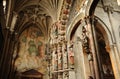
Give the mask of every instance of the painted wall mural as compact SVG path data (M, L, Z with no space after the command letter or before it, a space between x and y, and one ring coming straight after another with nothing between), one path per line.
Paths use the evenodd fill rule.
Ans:
M46 60L45 59L45 47L44 40L45 40L41 32L38 28L32 27L30 27L24 31L21 35L19 39L20 43L19 49L18 56L15 62L15 66L17 71L20 72L25 72L25 71L33 69L38 71L42 73L45 73L46 72L47 64Z

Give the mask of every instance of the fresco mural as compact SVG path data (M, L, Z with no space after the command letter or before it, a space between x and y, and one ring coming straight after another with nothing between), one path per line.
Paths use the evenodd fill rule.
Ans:
M17 71L19 72L23 72L33 69L38 71L44 74L46 72L47 64L46 60L45 59L45 47L44 40L45 40L41 32L38 28L32 27L30 27L24 31L21 35L19 39L20 43L19 48L18 56L15 62L15 66Z

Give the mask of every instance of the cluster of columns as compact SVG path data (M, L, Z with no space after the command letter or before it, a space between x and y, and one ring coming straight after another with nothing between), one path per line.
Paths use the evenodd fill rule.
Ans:
M50 47L51 57L50 66L50 70L48 71L52 71L50 73L50 79L69 79L69 70L70 72L69 65L68 51L67 48L66 33L66 29L67 23L66 25L68 18L71 4L71 0L65 0L63 3L62 11L60 12L62 12L61 15L60 20L54 23L51 29L51 33L50 36L51 34Z
M51 78L56 79L63 79L63 74L64 76L66 74L67 75L67 71L65 70L68 69L68 64L67 49L67 45L66 47L67 43L65 40L65 36L64 35L65 31L61 32L60 33L61 24L58 22L56 22L53 26L51 33L52 34L51 37L50 45L51 57L52 57L50 63L50 68L52 72L50 72L51 75L50 76ZM66 77L64 79L67 79L67 77L66 75ZM57 29L54 28L58 27L57 28Z
M14 66L13 68L14 65L10 63L14 62L13 61L13 54L15 45L17 42L17 34L14 30L15 23L17 19L17 17L18 15L14 13L13 14L12 23L9 23L9 25L5 25L5 21L4 18L0 18L4 20L3 24L4 22L4 26L2 30L4 34L4 42L3 46L1 50L2 50L0 60L0 72L1 70L0 75L0 79L4 79L2 78L7 79L13 79L13 74L12 74Z
M13 33L8 29L7 29L5 30L7 34L6 33L6 37L4 41L5 41L4 45L2 51L3 49L2 53L3 51L1 58L0 65L1 71L2 71L0 75L1 75L2 78L8 79L11 77L9 77L14 67L13 66L15 65L11 64L13 61L13 55L15 44L17 43L16 34L17 33Z
M83 46L83 49L86 54L87 52L90 69L90 73L92 74L88 77L91 79L93 78L94 79L103 79L103 73L102 75L103 70L102 72L101 61L100 60L98 48L96 35L94 25L94 17L86 17L85 20L84 20L86 24L84 24L86 25L82 27L82 36L83 36L82 40L83 44L82 42Z
M90 16L92 17L86 17L85 20L86 24L84 28L82 28L86 30L83 30L83 35L84 35L83 39L84 37L83 42L83 46L84 50L86 50L85 52L87 53L89 62L91 75L90 76L94 78L92 79L104 79L104 74L101 61L99 49L98 44L96 33L95 28L95 20L94 16ZM119 69L116 68L119 68L116 64L117 59L115 58L114 57L117 52L114 52L118 49L114 49L114 46L106 45L105 50L106 48L107 52L109 52L110 59L112 64L113 70L114 75L116 79L117 79L119 78L119 74L117 73L119 73ZM84 44L84 43L88 45L86 47ZM86 35L84 34L86 33L88 32L88 34ZM85 40L88 39L87 42L87 44ZM84 38L85 36L88 38ZM109 41L108 39L107 41ZM118 62L117 64L119 64Z
M2 25L3 21L2 23L4 12L3 11L3 7L2 0L0 2L0 18L1 16L0 21L0 45L1 43L0 48L0 52L3 44L3 32L2 34L3 23Z

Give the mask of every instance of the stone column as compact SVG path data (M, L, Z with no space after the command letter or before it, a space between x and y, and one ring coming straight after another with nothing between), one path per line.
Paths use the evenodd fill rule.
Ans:
M91 75L94 79L95 78L95 74L94 65L92 53L89 53L88 56L89 63Z
M109 28L111 32L112 43L111 41L112 44L110 45L110 49L109 53L111 60L114 73L116 79L120 79L120 74L119 76L120 72L120 52L118 48L117 42L115 34L115 31L114 26L115 28L113 21L113 17L112 13L114 12L114 8L112 6L108 5L109 6L103 6L106 8L103 8L105 12L106 12L108 17L108 21L110 25L110 28ZM118 2L120 1L118 0L117 0ZM109 46L108 45L108 47L109 47Z
M58 51L57 49L58 55L58 70L62 70L63 68L63 57L62 46L60 42L58 45Z
M0 61L0 72L1 70L0 74L1 76L0 77L2 77L3 71L2 73L4 65L2 64L6 61L4 61L6 54L7 49L8 51L9 41L10 43L10 38L8 37L10 32L9 29L10 28L5 28L5 30L3 30L7 33L5 35L3 48L2 51L3 49Z
M7 28L5 24L6 24L5 16L4 15L4 11L3 0L1 0L0 3L0 23L2 26L2 31L4 35L4 45L3 45L0 59L0 72L1 70L0 74L1 76L0 77L2 77L2 72L3 74L2 69L3 71L3 65L4 59L8 46L9 40L8 36L10 31L8 26Z
M67 49L67 45L66 44L68 43L65 42L62 47L63 55L63 69L67 69L68 67L68 60Z
M69 69L68 64L68 59L67 46L67 41L64 41L62 48L63 54L63 70L65 70ZM68 79L69 75L70 75L68 71L64 71L66 72L63 72L63 79Z
M53 64L54 68L54 72L53 70L54 78L58 78L58 73L55 71L58 71L58 57L57 46L55 44L55 50L54 54L55 52L54 57L54 66Z
M5 73L7 73L7 69L9 69L5 67L9 67L7 66L11 64L9 63L10 59L9 61L10 53L10 48L12 44L11 43L11 38L12 36L10 31L8 34L8 38L7 36L5 43L6 41L6 44L4 48L2 60L2 68L1 66L2 70L1 68L2 73L0 74L4 77L3 78L7 79L5 78L9 75ZM5 74L6 74L6 75L5 76Z
M62 43L58 43L58 73L58 79L63 79L62 76L63 78L63 73L61 72L59 72L61 70L63 70L63 56L62 47Z
M17 16L18 16L16 12L13 12L13 16L11 25L9 30L10 30L8 38L9 38L9 44L7 45L8 47L8 49L7 49L4 61L3 65L3 69L5 69L3 73L4 75L6 73L5 77L7 78L8 75L10 70L11 64L11 60L13 52L14 44L14 28L17 20ZM6 65L8 65L8 68L5 68Z
M6 75L8 75L7 79L10 79L10 77L9 77L12 70L13 72L12 68L15 68L11 66L13 66L12 62L13 56L15 45L15 33L13 33L11 37L11 40L10 45L12 46L10 46L8 55L10 56L7 57L8 63L7 62L8 66L5 71L6 71Z
M100 73L98 60L97 56L97 52L95 46L95 41L93 33L93 28L92 30L93 27L90 21L90 18L86 18L86 22L89 35L90 42L90 46L93 57L94 66L95 74L95 79L101 79Z
M3 2L2 1L4 0L1 0L0 3L0 24L1 24L3 29L5 29L6 25L5 26L6 23L4 10Z
M89 63L90 71L91 75L90 73L89 77L95 78L95 74L93 62L93 56L90 50L90 46L91 48L90 43L90 38L88 36L87 32L88 32L86 27L84 25L82 28L82 41L83 51L85 52L82 52L87 54Z
M15 74L14 71L15 73L15 65L14 67L16 57L18 53L18 49L19 51L18 46L19 46L18 35L19 34L15 33L13 39L13 47L11 51L11 55L12 55L10 59L10 63L11 63L10 69L8 77L9 79L13 79Z
M119 67L118 64L116 60L117 60L115 53L114 47L115 46L111 45L109 47L110 50L107 50L109 53L110 57L113 70L115 77L115 79L120 79L120 74L119 69L120 65ZM107 48L108 49L108 45Z

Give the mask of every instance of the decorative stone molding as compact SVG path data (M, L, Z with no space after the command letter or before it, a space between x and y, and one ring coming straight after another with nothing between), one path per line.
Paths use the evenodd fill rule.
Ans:
M109 5L110 6L105 6L103 7L105 12L109 12L109 10L112 14L114 12L114 8L113 7Z
M82 40L82 44L84 49L87 54L91 53L90 52L89 43L89 39L87 35L86 36L87 31L85 27L83 25L82 30L82 36L83 36Z
M57 53L56 52L56 57L53 53L52 55L53 59L51 60L57 63L55 64L54 62L54 66L55 65L59 67L56 69L54 69L53 73L55 74L55 72L59 75L56 75L63 78L64 74L63 76L64 72L65 71L63 70L68 68L68 61L69 63L68 58L67 44L66 37L66 25L68 24L66 24L68 20L70 8L71 3L70 5L69 0L68 2L64 1L63 3L63 7L61 11L61 14L60 21L58 21L53 24L56 28L54 28L52 26L51 31L51 36L53 37L57 36L57 38L51 38L53 42L54 46L54 48L57 48L55 49ZM58 33L57 34L53 34L53 33L55 30L56 29L57 29ZM63 72L59 72L60 70ZM61 73L63 74L61 75L60 73ZM52 67L54 68L56 67Z
M89 61L93 61L93 58L92 53L89 53L88 55L88 59Z

